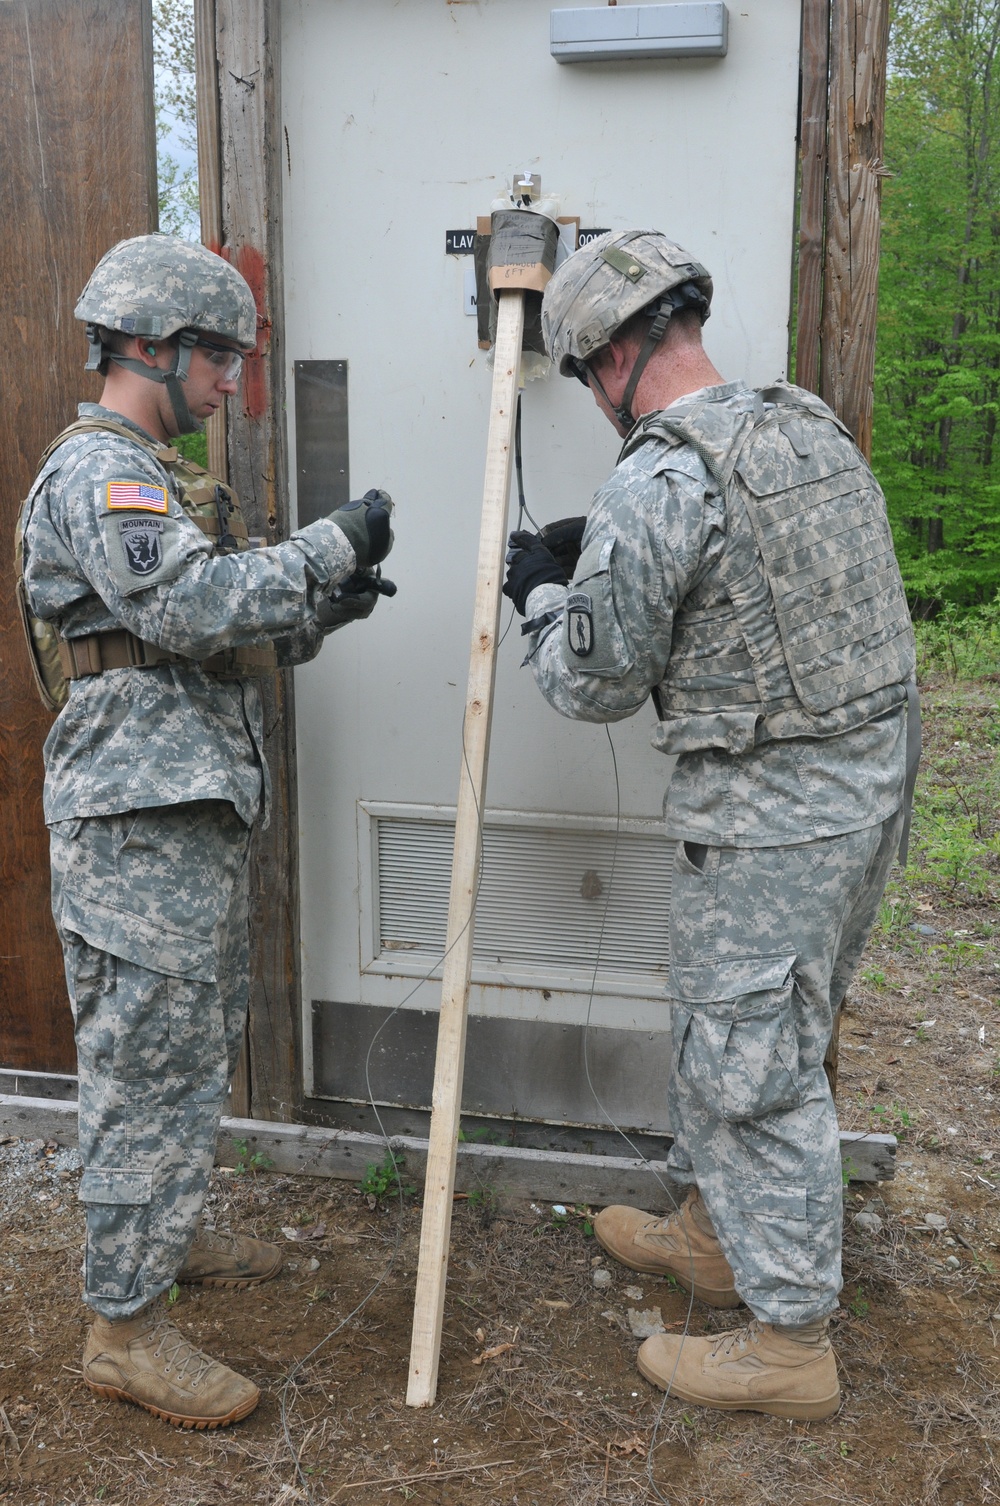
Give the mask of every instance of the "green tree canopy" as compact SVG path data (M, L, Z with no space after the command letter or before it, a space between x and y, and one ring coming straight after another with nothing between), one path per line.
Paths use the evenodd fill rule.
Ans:
M900 563L915 606L926 611L945 601L968 606L994 597L1000 587L997 529L1000 524L1000 454L995 443L1000 376L1000 0L897 0L892 24L886 119L886 165L892 175L884 184L873 461L886 492Z

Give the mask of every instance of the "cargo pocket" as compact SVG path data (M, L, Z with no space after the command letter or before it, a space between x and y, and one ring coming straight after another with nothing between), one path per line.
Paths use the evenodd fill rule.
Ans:
M763 1180L733 1186L731 1193L733 1207L743 1227L743 1240L752 1273L752 1295L800 1305L804 1301L803 1292L814 1295L817 1283L817 1260L810 1236L808 1196L805 1186L790 1184L781 1185Z
M163 1078L172 1071L170 1047L170 996L173 979L119 957L116 963L115 1034L113 1061L113 1078L118 1081L134 1081Z
M707 845L690 842L686 840L679 840L676 845L675 856L675 863L678 868L690 876L699 877L706 873L706 865L709 854ZM710 875L715 872L714 868L709 870Z
M702 966L672 968L670 985L675 996L675 1070L714 1118L735 1124L800 1105L798 1046L792 1002L794 958L775 958Z
M86 1207L87 1228L85 1270L85 1291L87 1296L123 1301L141 1295L143 1291L150 1205L152 1194L152 1173L110 1169L90 1169L83 1172L79 1196Z
M599 537L592 541L581 554L566 601L563 630L563 661L573 669L610 678L620 678L632 665L634 658L615 609L611 568L611 561L616 542L614 537Z

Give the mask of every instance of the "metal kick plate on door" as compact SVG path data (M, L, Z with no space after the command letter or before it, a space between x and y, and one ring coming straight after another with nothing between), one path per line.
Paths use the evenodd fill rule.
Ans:
M348 362L344 360L310 360L294 362L294 388L296 439L297 525L301 527L329 514L335 508L350 500L348 416Z

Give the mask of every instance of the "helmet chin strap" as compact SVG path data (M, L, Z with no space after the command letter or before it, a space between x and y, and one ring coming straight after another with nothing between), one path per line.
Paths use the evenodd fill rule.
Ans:
M631 407L635 393L644 371L656 347L663 338L675 305L668 295L661 302L653 318L648 331L636 357L620 404L613 409L620 424L626 431L631 429L637 421Z
M591 370L590 377L625 431L631 430L637 421L630 408L643 373L656 347L663 338L674 310L690 307L697 308L703 325L708 316L708 302L693 284L688 283L665 294L655 308L648 331L635 359L620 405L612 404L598 378Z
M98 347L103 353L103 357L144 378L165 386L177 426L178 435L199 432L204 428L204 422L193 415L187 403L182 384L187 380L191 351L197 340L196 333L185 330L179 333L177 349L173 366L167 370L149 366L140 360L108 351L106 347ZM86 369L96 369L92 364L95 340L91 338L91 358Z

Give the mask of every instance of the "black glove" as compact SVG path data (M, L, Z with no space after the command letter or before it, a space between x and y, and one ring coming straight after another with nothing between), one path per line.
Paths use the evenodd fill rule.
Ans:
M363 572L358 571L338 584L329 597L320 601L316 612L318 624L327 631L349 622L368 617L373 610L379 596L395 596L397 588L393 582L382 578L380 569Z
M336 509L330 516L347 537L355 552L358 572L363 572L384 560L392 548L393 540L390 518L393 507L392 499L386 491L372 488L361 499L351 501Z
M543 545L549 550L558 564L562 566L567 576L571 580L575 572L580 555L583 535L587 519L585 515L557 520L544 525L540 530L538 536Z
M517 611L524 616L528 594L538 586L549 583L563 585L569 584L566 572L540 540L539 535L526 531L515 531L509 536L506 560L508 567L503 593L511 599Z
M350 622L368 617L374 609L379 593L372 589L335 598L323 598L319 603L316 610L316 619L320 627L327 631L331 631Z

